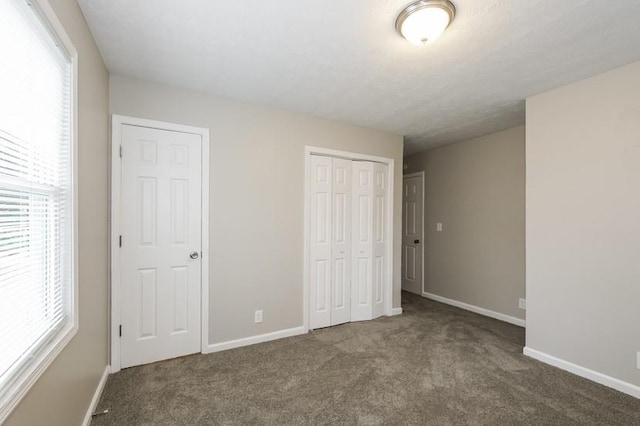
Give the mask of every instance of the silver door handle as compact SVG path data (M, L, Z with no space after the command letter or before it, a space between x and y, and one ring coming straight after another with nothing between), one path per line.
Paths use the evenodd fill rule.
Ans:
M199 253L196 251L192 251L189 256L190 256L190 258L195 260L196 259L199 257Z

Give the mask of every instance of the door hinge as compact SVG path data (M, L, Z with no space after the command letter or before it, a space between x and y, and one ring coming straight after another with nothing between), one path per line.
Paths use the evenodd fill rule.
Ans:
M119 325L119 337L122 337L122 325Z
M122 158L123 148L121 144L119 147L119 157Z
M119 247L122 247L122 235L120 235L119 238Z

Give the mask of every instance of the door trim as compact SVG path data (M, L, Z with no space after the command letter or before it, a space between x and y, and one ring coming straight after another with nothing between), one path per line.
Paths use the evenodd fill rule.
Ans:
M120 153L120 148L123 125L130 125L155 129L200 135L202 142L202 154L201 185L202 207L201 218L202 222L201 237L202 248L201 265L201 350L203 354L208 346L209 326L209 202L210 133L208 129L114 114L112 118L111 153L111 190L110 223L110 262L109 286L110 294L110 364L112 373L120 371L121 367L119 327L121 323L121 306L120 302L121 292L121 263L119 253L119 237L121 233L121 222L120 217L122 185L121 180L122 167Z
M393 273L394 257L393 253L394 237L393 222L394 204L394 184L395 180L394 171L394 159L390 158L324 148L312 146L305 146L304 159L305 174L304 179L304 205L303 254L304 258L303 275L303 328L305 333L309 331L309 290L310 282L309 278L310 264L309 260L310 248L310 232L309 232L311 196L310 190L311 180L309 175L311 170L311 155L321 155L353 160L368 161L382 163L388 165L388 174L387 178L389 202L387 204L387 213L385 225L388 244L387 249L387 262L386 266L387 274L387 287L385 292L386 296L384 312L387 317L396 314L393 308Z
M403 175L403 184L405 178L422 177L422 215L421 219L422 223L422 231L421 235L422 247L422 277L421 294L425 294L425 265L426 261L425 254L426 253L425 248L425 213L426 215L425 209L426 187L425 171L416 172ZM403 266L401 264L401 270L403 270Z

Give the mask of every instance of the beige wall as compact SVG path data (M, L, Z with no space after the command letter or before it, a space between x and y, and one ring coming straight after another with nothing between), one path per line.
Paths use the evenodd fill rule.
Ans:
M74 0L48 0L77 50L79 58L78 93L79 215L79 332L32 388L6 421L7 426L59 425L64 426L80 424L85 414L107 362L107 229L108 173L107 169L108 111L108 74L79 8Z
M393 158L396 162L396 194L400 194L402 151L402 136L314 118L133 79L111 75L110 80L110 112L120 114L209 128L211 132L210 185L211 196L210 231L210 344L301 326L303 321L302 286L303 273L304 145L311 145ZM394 306L400 306L400 224L401 202L398 196L394 202L396 216L394 250ZM255 309L264 309L264 322L254 325L253 314Z
M527 99L527 231L527 347L636 385L640 385L640 370L636 368L636 352L640 350L640 62Z
M405 157L406 174L425 170L425 292L437 295L524 320L524 311L518 308L518 299L525 297L524 186L524 125L515 128L459 143L448 145ZM436 232L436 222L443 223L443 232Z

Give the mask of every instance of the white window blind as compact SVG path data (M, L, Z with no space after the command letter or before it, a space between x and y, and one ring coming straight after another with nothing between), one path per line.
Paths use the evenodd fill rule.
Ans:
M74 324L73 246L72 205L72 69L70 57L34 8L24 0L1 0L0 5L0 401L6 400L8 392L15 392L15 385L34 368L32 364L47 351L58 336Z

